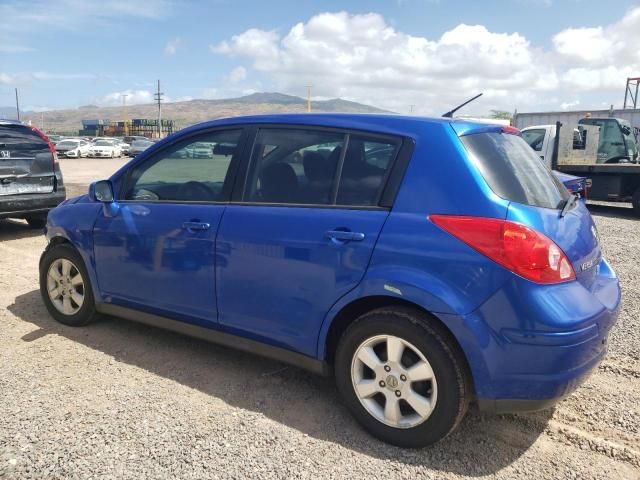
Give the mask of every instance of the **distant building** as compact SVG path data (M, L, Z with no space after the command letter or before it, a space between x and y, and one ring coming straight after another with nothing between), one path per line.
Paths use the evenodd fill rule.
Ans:
M167 120L163 119L161 122L161 129L159 132L157 119L134 119L128 122L112 122L108 120L98 119L87 119L82 121L82 128L79 132L79 135L96 137L103 136L123 136L127 135L144 136L150 138L164 137L173 133L178 130L175 120Z

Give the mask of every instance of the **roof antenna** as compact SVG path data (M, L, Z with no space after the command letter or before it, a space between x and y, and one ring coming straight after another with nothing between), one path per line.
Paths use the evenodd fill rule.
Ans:
M441 116L447 118L452 118L453 114L460 109L478 98L483 95L483 93L479 93L479 94L470 99L454 108Z

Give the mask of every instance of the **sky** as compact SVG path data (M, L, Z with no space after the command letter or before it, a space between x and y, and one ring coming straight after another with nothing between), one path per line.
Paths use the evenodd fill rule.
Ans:
M640 75L640 2L621 0L342 0L201 0L0 0L0 106L14 106L14 88L19 88L21 109L42 111L86 105L119 106L125 93L129 104L152 102L157 78L168 101L227 98L269 90L306 97L306 85L312 84L314 99L344 98L404 113L437 115L481 91L485 95L465 109L467 114L485 114L494 108L514 112L622 107L626 78Z

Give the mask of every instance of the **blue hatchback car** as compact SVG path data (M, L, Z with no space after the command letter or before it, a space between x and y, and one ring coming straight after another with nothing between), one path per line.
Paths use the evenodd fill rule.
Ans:
M312 114L237 117L192 126L150 147L107 180L92 183L88 195L68 200L50 212L46 229L48 244L40 262L40 288L50 315L66 325L81 326L103 313L162 327L270 357L322 374L334 374L341 398L359 422L378 438L400 446L419 447L442 439L457 426L472 401L485 411L508 412L546 408L574 390L605 356L607 335L617 316L621 297L618 279L601 253L596 228L583 202L576 202L513 128L454 120L380 115Z

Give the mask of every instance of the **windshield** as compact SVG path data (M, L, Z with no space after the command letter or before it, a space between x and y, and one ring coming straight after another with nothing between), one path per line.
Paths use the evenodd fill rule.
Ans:
M569 196L568 192L525 141L518 135L499 133L480 133L460 137L462 142L491 189L500 197L513 202L540 207L557 209L562 208Z
M112 143L109 141L103 140L101 140L94 143L95 146L112 146Z
M80 142L74 141L63 141L59 143L58 144L59 147L68 148L75 148L78 144Z

